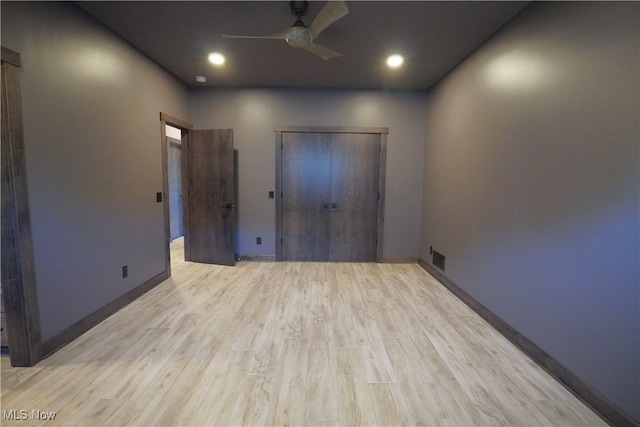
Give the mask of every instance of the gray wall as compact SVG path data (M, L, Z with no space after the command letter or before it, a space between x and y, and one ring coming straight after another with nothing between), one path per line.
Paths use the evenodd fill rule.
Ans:
M155 200L157 192L162 192L162 177L159 111L165 112L185 120L189 119L188 90L172 77L103 27L71 3L47 2L2 2L2 45L21 53L23 66L21 76L28 181L42 337L46 341L76 322L165 270L163 206ZM122 280L120 268L128 264L129 277Z
M275 190L275 138L274 127L278 125L359 126L388 127L384 245L384 257L417 257L420 243L419 237L422 188L423 146L425 137L424 120L426 97L424 92L350 91L279 89L204 89L191 92L191 111L192 123L196 129L215 128L233 128L235 147L238 151L239 163L239 227L238 254L275 256L275 201L267 198L269 190ZM262 237L263 245L256 245L256 237Z
M44 341L164 270L164 235L162 205L155 202L155 193L162 190L159 114L160 110L204 128L233 128L240 161L240 254L267 255L275 254L275 203L266 196L275 186L274 125L389 126L385 256L419 256L428 261L430 245L447 256L446 276L638 420L640 334L639 211L638 3L535 3L457 68L427 97L422 93L296 90L209 90L188 92L183 86L70 3L2 2L2 44L23 55L22 88L29 187L43 337ZM129 278L121 279L121 266L129 265ZM255 245L255 236L263 236L263 246ZM422 224L422 242L416 232Z
M640 403L639 144L639 3L562 3L534 3L458 67L429 94L425 151L421 259L430 260L429 246L446 255L446 276L565 366L640 421Z

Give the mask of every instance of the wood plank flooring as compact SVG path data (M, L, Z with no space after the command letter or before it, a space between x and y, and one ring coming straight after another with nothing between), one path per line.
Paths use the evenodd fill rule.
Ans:
M7 356L2 356L2 425L128 426L395 425L464 426L507 425L606 426L604 422L416 264L268 263L240 262L235 268L183 262L181 244L171 245L174 276L33 368L11 368ZM39 420L37 410L49 418L55 412L55 419Z

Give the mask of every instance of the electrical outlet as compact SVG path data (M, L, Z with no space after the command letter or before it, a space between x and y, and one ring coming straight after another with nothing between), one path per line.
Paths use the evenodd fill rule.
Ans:
M257 237L256 239L256 243L257 245L261 245L262 243L262 239L261 237Z
M268 198L270 199L274 199L274 191L269 191L268 194Z
M156 195L156 201L157 203L161 203L163 201L162 192L157 192Z
M122 278L126 278L128 275L128 266L126 265L122 267Z

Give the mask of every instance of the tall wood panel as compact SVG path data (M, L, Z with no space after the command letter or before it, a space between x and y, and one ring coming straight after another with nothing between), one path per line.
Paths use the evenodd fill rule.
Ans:
M183 193L183 203L184 207L185 256L187 261L227 265L235 265L235 175L233 137L233 129L214 129L210 130L190 130L188 143L183 145L182 153L185 183Z
M287 132L282 135L282 179L283 185L280 192L283 218L282 225L282 245L283 259L305 261L329 260L329 215L331 192L331 133L312 133L304 134Z
M376 261L377 243L380 149L380 134L336 133L332 135L331 168L330 240L331 240L329 261Z
M380 261L382 257L382 233L384 221L384 162L387 128L310 128L289 127L276 130L278 147L276 184L279 196L277 203L277 260L314 261Z
M20 57L18 53L2 47L1 78L2 109L1 168L2 173L1 198L2 211L1 232L1 277L6 323L2 325L7 328L11 365L16 366L32 366L42 359L42 347L33 250L33 246L28 198L26 162L24 145L19 77Z

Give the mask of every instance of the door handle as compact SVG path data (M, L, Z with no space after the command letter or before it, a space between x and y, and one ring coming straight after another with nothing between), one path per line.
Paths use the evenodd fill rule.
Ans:
M235 208L236 205L233 203L228 203L224 205L223 206L230 209L232 208Z
M329 208L329 203L323 203L322 207L323 205L323 208L327 209L325 208Z
M340 207L341 206L336 203L332 203L331 206L331 207L335 209L336 208Z

